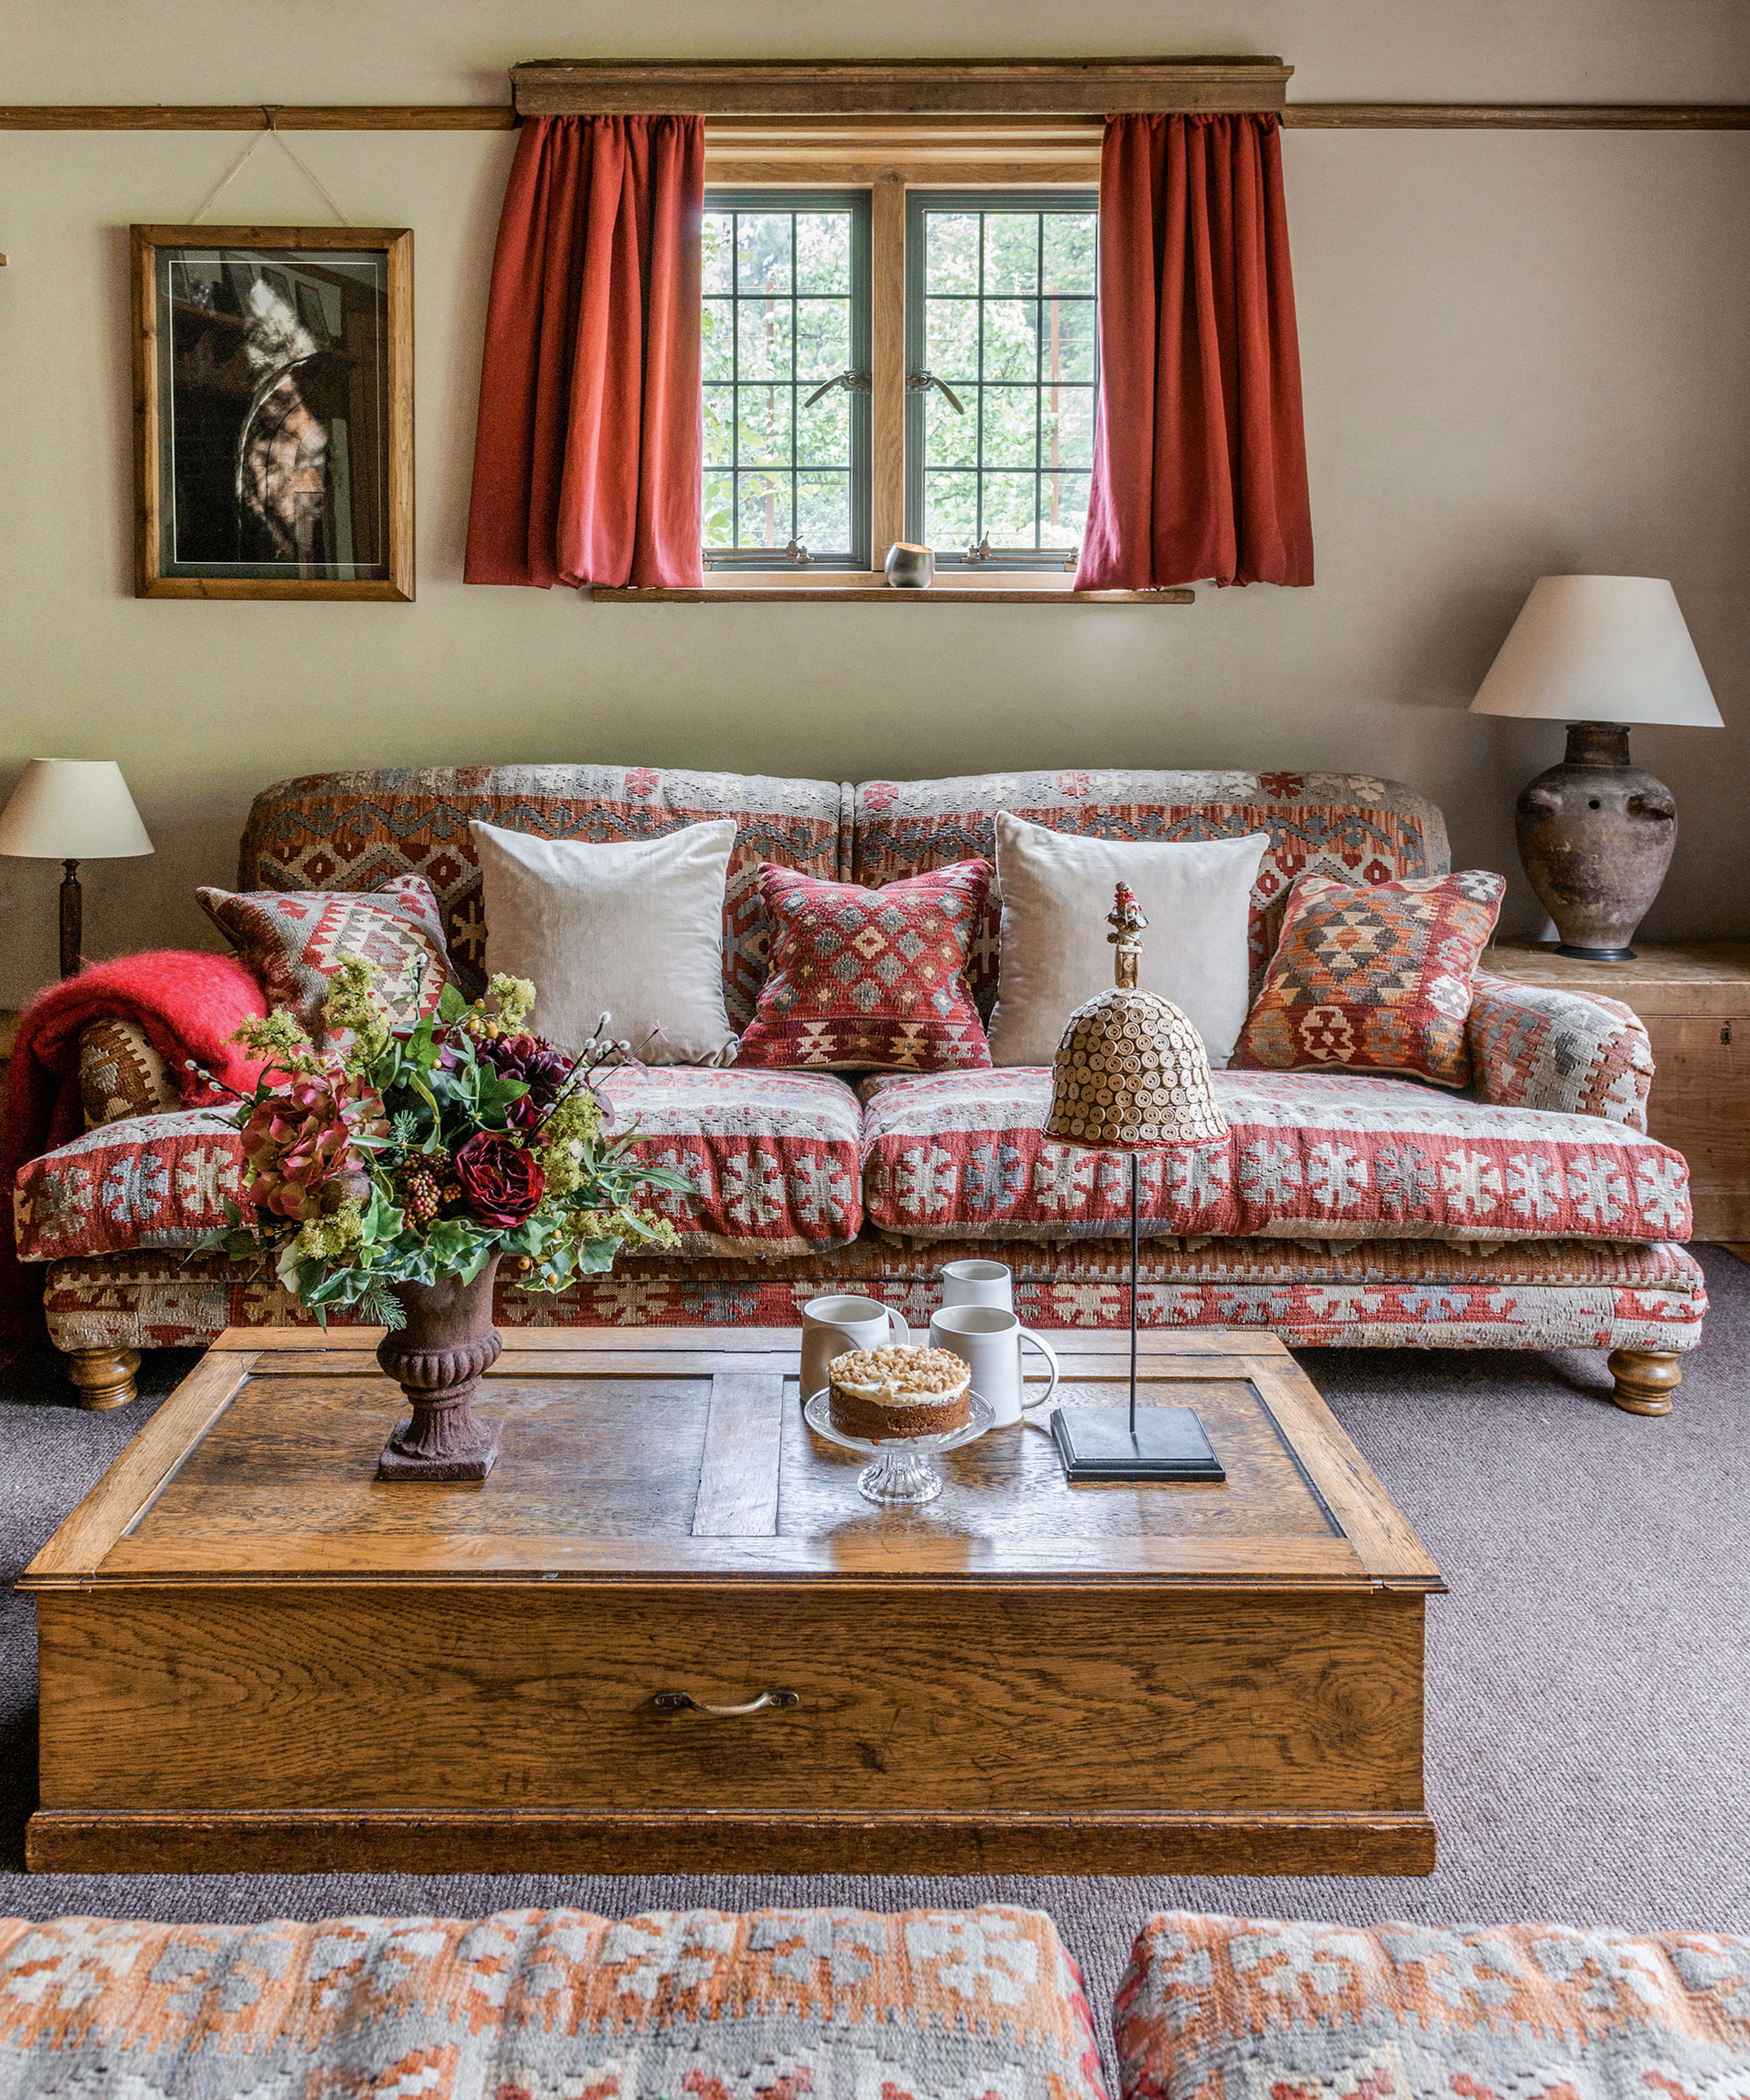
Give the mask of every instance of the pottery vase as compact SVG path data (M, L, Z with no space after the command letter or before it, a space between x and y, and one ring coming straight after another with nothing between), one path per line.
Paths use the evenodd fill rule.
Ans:
M1569 725L1564 760L1527 784L1515 809L1517 845L1528 878L1560 934L1559 954L1594 961L1632 961L1634 932L1656 897L1673 855L1676 830L1675 801L1665 785L1631 762L1626 725L1584 723Z
M885 572L890 587L903 589L925 589L933 583L935 571L933 550L929 547L898 542L890 549L885 565Z
M500 1354L503 1341L493 1321L493 1290L500 1257L494 1255L470 1283L452 1277L430 1284L407 1283L389 1286L406 1312L406 1325L387 1334L376 1350L378 1362L412 1403L412 1416L399 1423L379 1459L377 1479L398 1481L478 1481L486 1480L499 1453L500 1424L476 1419L469 1404L481 1377Z

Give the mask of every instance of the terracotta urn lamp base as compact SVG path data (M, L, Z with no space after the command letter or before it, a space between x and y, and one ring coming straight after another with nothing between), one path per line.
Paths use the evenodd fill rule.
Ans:
M502 1338L493 1322L493 1288L500 1257L494 1256L470 1284L452 1278L434 1283L391 1285L407 1314L406 1326L386 1335L375 1352L379 1364L412 1403L412 1415L399 1423L379 1458L375 1478L384 1481L481 1482L489 1475L500 1452L500 1424L474 1418L470 1403L480 1379L502 1353Z
M1521 793L1515 809L1518 850L1530 885L1561 934L1558 954L1596 962L1633 961L1632 935L1658 895L1674 852L1677 830L1675 801L1668 787L1630 760L1628 727L1620 724L1583 722L1569 724L1564 760L1533 779Z

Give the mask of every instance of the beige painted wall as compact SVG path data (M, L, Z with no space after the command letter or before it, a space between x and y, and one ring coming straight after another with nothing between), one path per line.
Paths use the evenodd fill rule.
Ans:
M1648 934L1750 933L1741 844L1750 746L1750 135L1297 134L1286 143L1320 582L1310 592L1203 590L1191 609L595 607L569 594L463 588L459 577L481 316L508 136L301 135L296 143L354 220L416 229L418 603L406 606L142 603L130 597L126 225L188 217L244 142L217 135L0 135L0 792L32 754L118 758L159 847L153 860L89 866L86 925L94 955L149 943L215 944L191 898L196 882L231 880L236 834L255 788L298 771L420 760L640 760L861 778L1061 764L1350 766L1410 780L1445 805L1460 858L1513 871L1508 923L1537 924L1510 843L1511 794L1559 752L1560 731L1468 718L1466 701L1535 576L1564 568L1670 576L1728 720L1726 732L1638 732L1637 753L1672 783L1683 814L1676 864ZM1750 100L1750 12L1737 0L1089 0L1066 15L1059 1L648 0L638 10L537 0L32 0L0 8L0 101L441 101L501 97L505 64L554 53L836 55L1281 51L1302 99ZM52 865L0 862L0 1004L16 1004L52 972ZM289 164L266 147L226 197L237 218L320 221L323 209Z

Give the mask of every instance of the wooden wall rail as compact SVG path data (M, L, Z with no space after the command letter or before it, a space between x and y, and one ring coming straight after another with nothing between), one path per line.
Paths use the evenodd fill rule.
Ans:
M494 131L515 128L521 118L510 105L0 105L0 131L249 131L268 128L270 108L278 128L290 131ZM1668 130L1696 131L1750 130L1750 105L1631 104L1628 105L1289 103L1280 106L1281 123L1288 130ZM1065 115L1070 125L1090 121L1072 112Z
M520 120L508 104L277 106L265 103L250 105L42 105L0 106L0 130L197 130L245 131L270 128L270 111L277 128L288 130L375 131L380 130L497 130L514 128Z
M1750 105L1630 104L1625 105L1307 103L1286 104L1280 114L1284 129L1364 130L1485 129L1489 130L1694 130L1750 129Z

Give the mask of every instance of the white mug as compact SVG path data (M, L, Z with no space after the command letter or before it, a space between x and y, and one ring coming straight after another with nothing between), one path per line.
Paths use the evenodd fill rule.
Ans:
M910 1334L903 1316L869 1298L851 1294L819 1297L803 1307L801 1378L804 1400L829 1384L828 1368L834 1358L845 1352L873 1348L892 1342L909 1347Z
M974 1305L995 1306L1006 1311L1013 1311L1012 1271L1003 1264L985 1259L970 1259L948 1263L942 1270L943 1307Z
M991 1405L997 1427L1019 1423L1023 1411L1022 1343L1029 1343L1045 1355L1050 1369L1049 1385L1038 1400L1027 1405L1044 1405L1058 1387L1060 1370L1054 1351L1042 1337L1022 1326L1012 1312L989 1305L964 1305L946 1307L931 1318L930 1346L948 1350L962 1358L971 1368L971 1389Z

